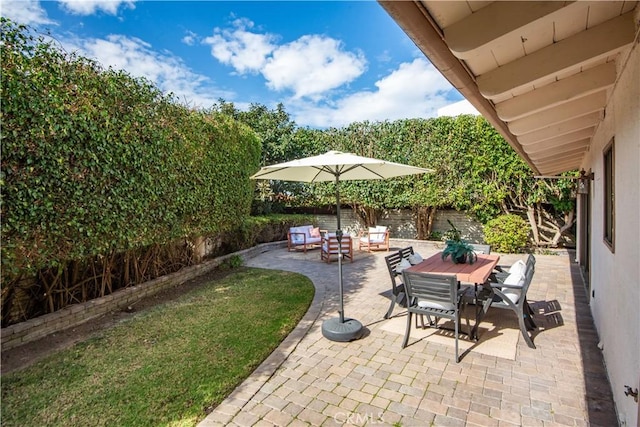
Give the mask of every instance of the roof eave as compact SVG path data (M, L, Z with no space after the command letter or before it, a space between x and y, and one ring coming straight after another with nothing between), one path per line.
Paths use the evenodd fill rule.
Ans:
M437 25L429 15L428 11L417 2L413 1L378 0L379 3L411 39L430 61L457 90L496 128L510 145L537 175L541 173L517 141L516 137L509 130L506 123L499 118L493 104L482 96L475 81L458 58L453 55L444 40Z

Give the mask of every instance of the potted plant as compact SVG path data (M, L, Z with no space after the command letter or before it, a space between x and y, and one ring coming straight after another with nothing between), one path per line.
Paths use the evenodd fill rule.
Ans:
M462 238L460 232L450 220L447 220L451 227L445 234L448 239L446 241L446 246L441 255L443 260L446 260L449 256L455 264L464 263L466 262L472 264L477 260L477 256L472 246Z

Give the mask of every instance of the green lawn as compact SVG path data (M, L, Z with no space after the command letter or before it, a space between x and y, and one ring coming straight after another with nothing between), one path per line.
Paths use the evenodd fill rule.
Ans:
M215 407L269 355L296 325L308 309L315 290L309 279L299 274L241 267L225 277L194 290L177 300L140 313L133 318L108 330L97 337L56 354L26 369L2 376L1 426L193 426L205 417L207 408Z

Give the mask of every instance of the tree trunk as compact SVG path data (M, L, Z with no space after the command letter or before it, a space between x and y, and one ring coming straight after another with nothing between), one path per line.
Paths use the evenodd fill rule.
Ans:
M527 217L530 224L535 245L538 246L540 245L540 240L538 227L536 219L535 210L533 206L528 206L527 209Z
M373 208L368 207L359 205L353 205L353 209L358 217L363 223L365 227L372 227L377 225L377 221L379 216L377 210Z
M435 218L436 208L432 206L419 206L416 210L416 218L417 238L422 240L426 240L430 237L432 230L433 223Z

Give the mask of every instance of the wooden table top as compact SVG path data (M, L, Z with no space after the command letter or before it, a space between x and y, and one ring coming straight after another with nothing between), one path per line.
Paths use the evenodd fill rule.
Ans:
M492 255L478 254L476 262L472 264L465 263L463 264L454 264L450 257L443 261L441 257L442 252L438 252L430 257L425 259L421 262L408 268L406 271L456 275L460 282L479 284L485 283L493 270L498 263L500 258L498 255Z

